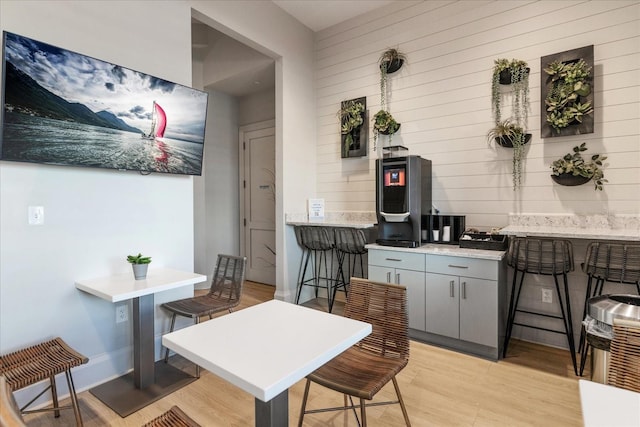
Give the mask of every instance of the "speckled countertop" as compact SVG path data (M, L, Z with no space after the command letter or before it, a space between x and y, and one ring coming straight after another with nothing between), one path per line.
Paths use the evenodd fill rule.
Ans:
M564 214L509 214L509 225L501 230L500 234L519 236L570 238L582 239L607 240L640 241L640 215L596 215L574 214L570 215Z
M384 250L402 252L421 253L433 255L450 256L500 261L504 258L506 251L498 251L477 249L465 248L461 248L457 245L451 244L431 244L424 244L416 248L411 248L387 246L376 244L369 244L365 246L368 249Z
M287 225L307 225L331 227L371 228L377 224L377 220L375 212L357 212L327 212L324 219L320 221L309 221L307 213L299 213L285 214L285 221Z

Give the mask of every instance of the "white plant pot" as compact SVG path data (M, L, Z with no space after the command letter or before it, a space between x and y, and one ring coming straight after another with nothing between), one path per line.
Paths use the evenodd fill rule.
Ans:
M135 280L142 280L146 278L148 268L148 264L132 264L133 271Z

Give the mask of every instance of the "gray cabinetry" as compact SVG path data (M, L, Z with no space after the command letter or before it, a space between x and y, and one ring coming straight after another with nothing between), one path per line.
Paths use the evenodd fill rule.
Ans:
M404 285L407 289L408 319L410 328L425 331L425 275L424 271L425 267L425 254L415 253L407 253L395 251L375 250L369 250L368 278L374 281Z
M505 290L506 267L500 254L488 254L486 259L466 250L449 249L446 255L437 255L429 252L442 250L425 246L418 249L389 250L369 247L369 278L375 281L401 284L407 286L410 334L412 338L497 360L499 356L506 317Z

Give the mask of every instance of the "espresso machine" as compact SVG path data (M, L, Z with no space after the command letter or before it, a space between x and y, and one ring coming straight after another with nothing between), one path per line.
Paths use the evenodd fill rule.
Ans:
M378 237L376 242L381 245L403 247L420 247L421 237L422 216L430 213L432 201L431 161L417 156L383 158L376 161L376 211L378 222Z

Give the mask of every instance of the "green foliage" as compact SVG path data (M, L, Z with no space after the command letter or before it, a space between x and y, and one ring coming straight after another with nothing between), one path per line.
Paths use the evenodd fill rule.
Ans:
M498 124L501 120L502 97L500 87L500 75L504 70L509 70L510 74L510 80L513 85L513 93L514 97L513 106L513 116L515 121L524 128L527 128L529 97L529 74L528 65L526 61L515 59L508 60L508 59L501 58L494 60L494 65L492 79L492 109L495 123Z
M393 117L389 111L381 110L377 112L373 118L374 136L374 145L377 143L378 134L385 134L390 136L390 142L392 138L392 135L398 131L400 125Z
M377 151L377 138L380 133L390 135L390 142L392 138L391 136L399 129L400 125L396 122L388 111L386 105L388 88L387 87L388 74L387 71L390 64L395 61L400 60L407 62L407 56L396 48L389 48L381 54L378 62L380 70L380 92L381 100L380 104L381 110L373 117L374 137L373 151Z
M144 257L140 252L137 256L132 255L128 255L127 257L127 261L132 264L147 264L151 263L151 257Z
M526 136L526 132L521 127L507 119L496 124L497 125L487 133L487 138L489 142L494 140L505 139L511 142L514 151L513 154L513 168L512 170L513 186L514 191L520 186L522 173L522 160L524 156L524 148Z
M354 100L349 100L344 103L338 113L341 123L341 134L345 135L343 147L343 153L348 153L351 145L354 141L354 135L363 124L365 107L362 103Z
M572 153L568 153L561 158L554 161L550 166L554 175L569 174L576 176L580 176L594 180L595 190L602 191L604 183L609 182L604 178L603 167L603 162L608 157L597 154L591 156L591 160L585 161L581 153L587 150L585 142L580 145L573 148Z
M584 117L594 112L591 102L584 102L583 98L588 96L591 92L591 68L582 58L576 62L568 62L554 61L543 70L549 77L552 84L545 100L547 114L546 122L558 132L575 122L581 123Z

